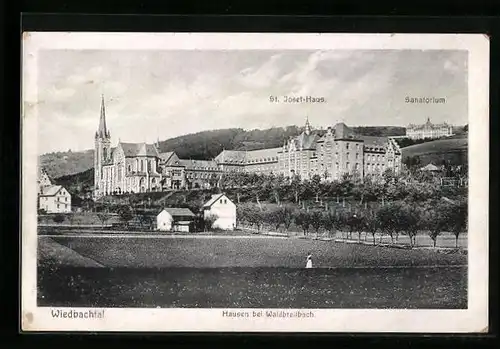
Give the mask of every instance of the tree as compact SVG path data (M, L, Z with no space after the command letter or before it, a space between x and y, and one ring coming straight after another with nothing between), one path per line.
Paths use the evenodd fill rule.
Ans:
M128 229L129 222L133 219L133 215L132 210L129 206L123 206L118 210L118 214L120 218L120 219L127 227Z
M418 232L421 228L423 223L421 210L413 204L409 204L405 203L400 206L398 212L396 216L398 229L400 231L406 231L409 237L410 241L410 246L416 245L416 236Z
M279 207L275 207L265 212L265 221L273 226L278 233L279 231L279 227L281 226L282 222L281 210Z
M56 223L62 223L65 219L64 215L60 214L57 214L53 216L53 221Z
M295 216L295 223L296 225L301 227L305 236L307 235L311 222L309 213L304 210L300 210Z
M424 227L428 230L429 236L433 241L433 246L436 247L437 239L439 235L446 227L446 218L444 208L441 204L440 206L430 208L425 214L424 219Z
M143 227L145 226L148 227L150 229L153 223L153 217L145 212L143 212L138 215L138 218L142 228Z
M290 226L293 222L294 216L296 211L294 207L290 205L283 205L281 208L281 218L286 232L288 232L288 230Z
M373 238L373 243L375 246L376 242L375 236L380 227L380 221L378 217L377 216L377 212L375 211L371 211L365 215L364 224L365 228L366 227L367 231L371 233Z
M455 238L455 247L458 248L458 240L460 233L467 230L468 212L467 204L467 200L462 200L449 204L444 210L445 217L446 223L446 227L454 234Z
M204 225L205 231L210 231L212 228L215 222L218 218L219 217L215 214L211 214L204 216Z
M334 236L337 228L338 222L338 218L335 213L328 211L329 212L324 212L321 219L323 228L328 232L330 236Z
M322 217L322 211L315 209L316 210L312 210L309 214L310 218L310 223L311 225L314 229L316 233L316 239L318 236L318 234L323 222Z
M392 203L385 204L387 205L382 206L378 209L377 216L379 220L380 224L380 229L382 233L381 240L382 242L382 237L384 233L385 233L391 237L391 242L394 243L394 234L399 230L398 222L399 208L396 204Z
M97 214L99 220L101 221L102 226L103 228L105 224L111 217L110 213L106 211L101 212Z

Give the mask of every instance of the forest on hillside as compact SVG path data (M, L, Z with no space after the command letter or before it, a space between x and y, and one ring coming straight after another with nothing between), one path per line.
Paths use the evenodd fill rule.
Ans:
M252 150L279 147L283 145L284 141L290 137L299 135L302 131L302 127L292 126L276 127L263 130L256 129L252 130L245 130L236 128L205 131L181 136L162 141L160 141L159 148L161 152L175 151L180 158L193 159L214 159L222 150ZM93 168L93 150L88 150L81 152L57 152L40 155L40 164L47 172L53 178L74 174ZM405 134L405 127L381 126L379 127L353 127L352 129L357 133L370 136L393 136ZM316 131L322 134L327 130L320 129Z

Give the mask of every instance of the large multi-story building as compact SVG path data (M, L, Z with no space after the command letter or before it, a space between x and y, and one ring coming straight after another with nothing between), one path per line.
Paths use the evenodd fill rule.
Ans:
M119 142L116 148L111 148L111 137L106 125L104 99L102 99L99 127L95 135L95 188L94 193L95 197L117 193L156 191L167 189L198 188L209 188L217 185L222 173L233 172L242 172L262 174L281 174L287 177L298 176L303 179L309 179L318 174L323 180L338 180L345 174L357 175L362 178L368 174L379 174L388 169L399 171L401 164L401 150L393 139L386 137L375 137L359 135L343 123L339 123L325 130L313 130L307 119L303 132L299 135L285 140L281 147L247 151L223 150L214 160L201 160L181 159L173 152L159 153L157 144Z
M432 139L436 138L447 137L453 135L453 130L452 126L446 123L438 124L433 124L430 120L430 118L428 118L426 123L420 125L410 124L406 129L406 137L412 139L423 139L428 138Z

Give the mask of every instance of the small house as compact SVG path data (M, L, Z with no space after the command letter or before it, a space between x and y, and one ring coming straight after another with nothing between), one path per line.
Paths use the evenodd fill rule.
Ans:
M190 232L195 216L193 212L187 208L164 208L157 216L157 230L162 231L171 231Z
M50 213L66 213L71 212L71 196L69 192L63 187L59 185L47 185L41 187L38 197L39 201L39 209L45 210L45 212Z
M212 227L216 229L228 230L232 230L236 228L236 205L224 194L214 194L208 202L203 205L203 215L205 219L209 216L215 216L216 219L213 224Z

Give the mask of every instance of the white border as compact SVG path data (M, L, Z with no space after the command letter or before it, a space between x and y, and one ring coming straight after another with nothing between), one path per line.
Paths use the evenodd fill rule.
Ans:
M488 209L489 187L489 40L483 34L348 34L198 33L93 33L30 32L23 35L22 178L22 331L195 331L292 332L410 332L443 333L486 332L488 324ZM266 318L234 319L221 317L222 309L106 309L104 319L52 319L49 308L37 308L36 303L36 267L37 227L36 208L37 144L37 67L38 51L45 49L77 49L196 50L218 49L222 50L255 49L264 50L317 49L394 49L465 50L469 52L468 72L469 96L469 224L474 230L468 237L469 241L468 310L391 310L349 309L314 310L315 317L304 319L274 319Z

